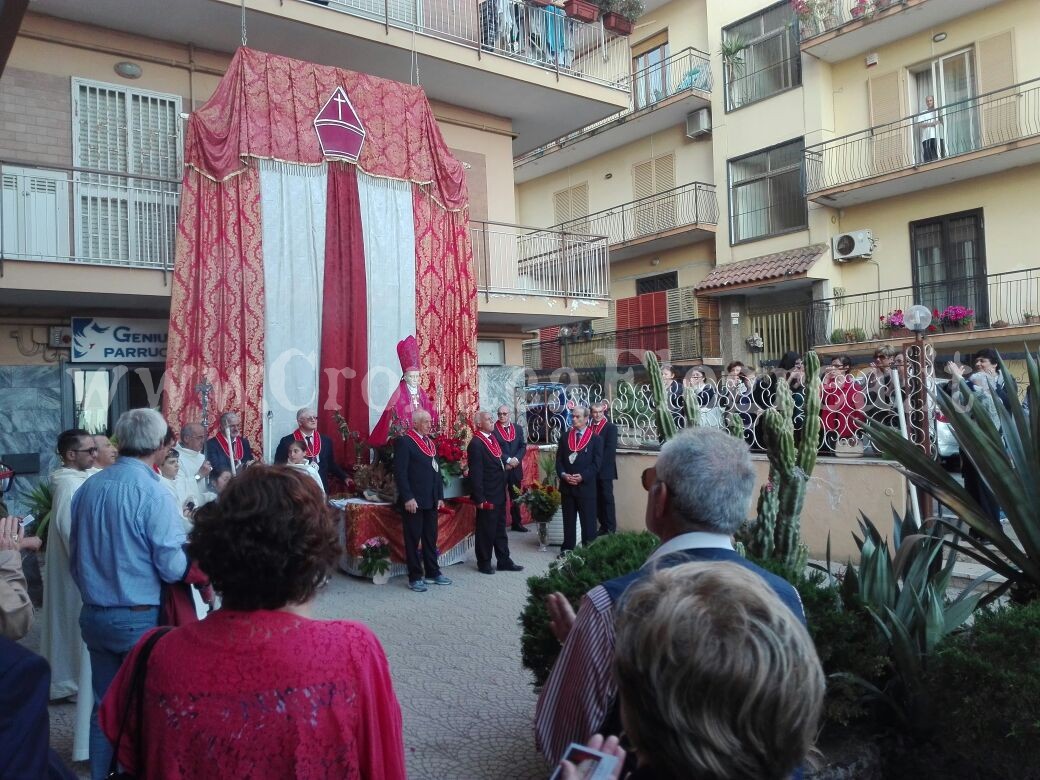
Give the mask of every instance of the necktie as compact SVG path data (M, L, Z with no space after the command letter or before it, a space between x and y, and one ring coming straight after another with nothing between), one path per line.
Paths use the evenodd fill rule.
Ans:
M305 438L307 450L308 454L313 452L312 436L306 436Z

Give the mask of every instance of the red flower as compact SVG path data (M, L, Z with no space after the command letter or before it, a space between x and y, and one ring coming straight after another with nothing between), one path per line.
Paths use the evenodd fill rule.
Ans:
M547 485L545 488L545 492L549 494L551 494L555 492L555 488L551 485Z

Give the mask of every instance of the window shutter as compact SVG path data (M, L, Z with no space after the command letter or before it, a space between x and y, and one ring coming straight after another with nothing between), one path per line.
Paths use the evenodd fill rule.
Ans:
M903 103L901 99L901 83L899 70L869 79L868 84L872 128L898 121L903 118ZM901 168L913 159L910 149L912 141L908 128L898 128L887 127L874 131L873 144L873 157L876 173L882 173Z
M588 188L587 181L566 189L554 193L554 218L557 225L579 219L588 215ZM587 232L587 223L583 222L568 227L574 232Z
M979 95L1006 89L1015 83L1013 31L1009 31L978 41L976 45L978 78L977 85ZM982 141L984 146L1009 142L1020 137L1017 101L1005 92L1006 97L999 96L982 106Z
M571 217L570 194L570 190L564 190L554 193L553 199L554 209L554 223L558 225L570 221Z
M654 182L654 160L634 164L632 169L633 191L633 200L637 201L655 195ZM654 203L638 203L633 210L634 232L637 237L654 232L655 214Z
M666 154L655 159L654 163L655 193L665 193L675 188L675 163L673 154ZM657 231L664 231L673 229L676 225L676 203L674 195L668 195L657 199L656 211Z

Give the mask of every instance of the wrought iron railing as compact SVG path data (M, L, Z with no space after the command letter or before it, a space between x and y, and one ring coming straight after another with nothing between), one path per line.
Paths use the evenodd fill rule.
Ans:
M854 21L873 19L875 14L888 8L902 6L901 0L868 0L864 5L851 0L809 0L807 6L810 12L805 18L800 19L799 30L802 41L807 41L841 27Z
M542 7L516 0L507 0L503 3L495 0L299 0L424 35L446 40L484 52L500 55L546 69L627 90L625 80L630 68L631 52L627 36L609 36L600 23L590 24L567 17L560 8L554 6Z
M517 294L599 299L609 299L609 259L606 237L556 230L537 229L497 222L471 221L470 231L479 290L486 294Z
M660 63L652 65L625 76L619 84L631 92L630 105L626 109L573 132L517 158L513 165L519 165L542 156L547 150L591 133L600 128L640 112L649 110L662 101L680 94L710 93L712 86L712 77L709 55L691 47L675 53Z
M862 428L869 419L899 429L908 440L921 445L925 440L924 415L920 411L920 369L910 355L901 365L846 373L825 363L820 391L821 399L820 454L859 456L876 454ZM804 375L745 371L740 377L719 376L711 366L695 366L677 378L665 401L678 429L691 425L685 405L683 379L688 385L699 371L706 381L692 386L698 396L699 426L731 430L738 425L746 442L756 451L763 451L763 420L767 409L775 408L777 382L787 382L795 400L794 426L797 439L801 437L805 421L806 382ZM659 443L654 398L650 385L623 380L605 385L565 382L543 382L517 394L516 402L518 418L527 422L530 440L543 443L557 441L570 423L570 408L606 399L609 417L618 427L621 448L651 448ZM946 381L934 375L934 352L926 352L924 371L930 392ZM929 405L928 441L937 441L937 421L933 404ZM559 373L568 379L578 375L570 368ZM931 446L932 455L949 454Z
M945 330L962 331L969 327L979 329L1040 323L1040 268L1030 268L996 274L958 277L939 283L889 289L813 301L808 321L809 340L812 345L849 343L908 336L904 329L887 324L886 319L896 311L904 312L912 305L919 303L941 313L947 306L961 306L972 309L974 313L970 323L944 325L936 319L933 324L936 333Z
M652 350L675 362L700 360L706 357L715 357L719 340L719 324L717 320L698 318L643 327L596 333L589 327L567 327L558 338L525 342L523 346L524 366L535 371L548 372L565 367L584 373L593 373L616 367L625 368L641 364L646 350Z
M688 226L699 225L717 225L719 213L714 185L700 182L692 182L664 192L642 198L557 225L553 229L569 229L607 236L611 245L619 244Z
M810 194L1006 144L1040 134L1040 79L1034 79L999 90L916 114L898 121L863 130L805 148L806 191Z
M78 167L61 167L0 161L0 252L4 259L94 264L115 266L171 269L173 264L180 182L176 180Z

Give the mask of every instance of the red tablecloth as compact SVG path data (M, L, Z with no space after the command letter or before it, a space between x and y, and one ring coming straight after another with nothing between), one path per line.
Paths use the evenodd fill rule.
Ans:
M347 503L344 514L346 529L346 545L348 555L361 557L360 545L373 537L383 536L389 540L391 549L391 562L405 563L402 519L397 509L391 505ZM438 514L438 547L441 552L451 549L475 532L476 510L472 503L451 501L446 504L446 510Z

